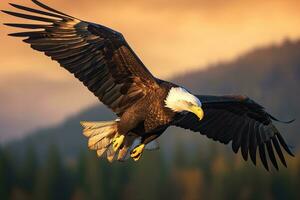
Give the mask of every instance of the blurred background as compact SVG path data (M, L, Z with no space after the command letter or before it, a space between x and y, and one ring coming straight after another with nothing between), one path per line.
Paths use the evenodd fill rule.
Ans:
M300 1L296 0L247 0L243 1L235 0L222 1L218 0L180 0L176 1L158 0L114 0L110 1L94 0L42 0L48 5L78 18L108 26L123 33L131 46L154 75L185 86L197 94L242 94L247 95L266 107L267 111L283 120L296 119L295 123L288 125L277 124L284 137L292 147L297 157L288 160L289 169L281 167L280 172L273 170L266 172L260 162L256 168L249 162L242 161L241 156L232 154L231 147L212 142L199 134L171 127L160 139L160 151L145 152L139 162L109 163L105 160L97 158L95 153L87 150L87 142L81 133L80 120L110 120L116 117L99 102L82 84L66 71L41 53L32 50L18 38L10 38L7 34L18 30L1 25L0 32L0 168L0 199L152 199L300 199L300 159L299 150L300 88ZM0 9L13 10L7 3L11 2L34 7L30 0L1 0ZM1 13L1 23L21 21Z

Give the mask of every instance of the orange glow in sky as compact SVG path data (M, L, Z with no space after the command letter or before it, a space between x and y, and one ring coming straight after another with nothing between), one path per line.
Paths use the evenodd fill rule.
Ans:
M152 72L159 77L165 78L177 73L186 72L196 68L204 67L208 64L233 58L242 52L257 46L273 43L277 43L288 37L292 39L300 37L300 1L269 0L263 1L252 0L244 1L231 0L227 1L215 0L208 1L184 0L173 1L159 0L148 1L144 0L115 1L81 0L63 0L44 0L42 1L57 9L82 19L106 25L123 33L132 47ZM21 43L20 39L7 37L5 35L17 29L2 26L0 30L1 47L0 51L2 68L0 72L0 77L7 74L27 72L38 73L43 72L43 76L50 78L68 78L69 76L62 72L55 63L41 54L32 50L26 45ZM7 2L12 2L30 6L34 5L28 0L2 0L0 9L11 9ZM1 13L1 22L16 22L15 18Z

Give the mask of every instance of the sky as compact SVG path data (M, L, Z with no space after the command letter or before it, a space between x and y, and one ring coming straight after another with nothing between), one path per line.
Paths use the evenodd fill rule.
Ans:
M162 0L113 0L109 1L93 0L43 0L43 2L59 10L84 20L102 24L123 33L126 39L144 63L155 76L166 79L180 73L186 73L196 69L202 69L211 64L234 59L239 55L255 47L282 42L285 38L295 39L300 38L300 14L299 10L300 0L267 0L263 1L253 0L240 1L236 0L212 0L208 1L200 0L177 0L172 1ZM1 44L0 53L0 96L1 108L0 125L3 131L0 136L0 140L5 140L16 137L20 137L37 128L60 122L69 116L97 102L96 98L91 94L66 71L41 53L33 51L29 46L21 42L20 38L6 37L8 33L18 30L0 25L0 40ZM1 0L0 9L16 10L8 5L9 2L30 6L34 4L29 0ZM12 17L0 12L0 23L21 21ZM12 120L21 124L12 128L8 122Z

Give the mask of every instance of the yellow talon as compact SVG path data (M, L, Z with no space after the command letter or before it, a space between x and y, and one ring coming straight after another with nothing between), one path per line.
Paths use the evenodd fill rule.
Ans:
M140 145L136 147L132 150L130 154L134 161L138 161L140 158L144 149L145 145L146 144L140 144Z
M124 135L120 135L116 137L115 137L113 141L113 150L116 151L119 149L122 144L125 137Z

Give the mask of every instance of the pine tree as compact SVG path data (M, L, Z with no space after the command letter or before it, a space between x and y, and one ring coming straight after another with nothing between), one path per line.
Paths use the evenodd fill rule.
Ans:
M187 160L186 155L187 155L185 151L184 150L184 144L183 146L182 142L178 141L176 146L175 151L173 166L176 170L178 168L180 169L185 168L187 165Z
M8 152L0 148L0 198L6 200L4 199L8 199L11 197L13 188L15 186L16 182L16 176L14 163L12 161L11 157Z
M131 177L132 178L128 180L130 184L126 186L130 187L127 192L127 199L143 199L147 200L158 199L163 199L167 198L172 199L170 191L172 190L170 187L167 174L165 170L165 166L159 152L144 152L142 157L139 162L133 163Z
M90 152L86 153L82 152L79 159L77 172L80 190L83 191L85 199L89 199L93 200L100 199L106 199L104 195L103 176L103 171L101 171L101 166L98 159L95 154L94 152Z
M57 146L52 145L49 149L47 159L45 164L43 168L40 170L39 175L35 189L34 199L38 199L48 200L57 199L70 199L71 194L70 181L68 174L63 165L57 148L55 147Z
M23 189L30 193L33 191L35 182L36 182L38 166L37 156L34 148L32 145L28 145L27 148L25 155L25 159L20 167L21 168L20 175L20 184Z

